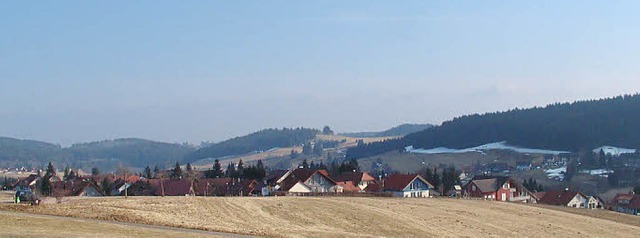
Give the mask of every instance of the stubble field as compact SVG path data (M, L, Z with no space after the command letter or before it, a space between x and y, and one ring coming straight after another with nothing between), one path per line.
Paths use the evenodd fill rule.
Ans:
M58 204L45 204L38 207L22 206L5 206L1 209L31 213L56 215L179 227L273 237L477 237L482 236L553 237L597 236L602 237L638 237L640 233L640 218L603 210L575 212L538 206L474 200L446 199L353 198L349 197L189 197L132 197L126 198L104 198L74 199Z

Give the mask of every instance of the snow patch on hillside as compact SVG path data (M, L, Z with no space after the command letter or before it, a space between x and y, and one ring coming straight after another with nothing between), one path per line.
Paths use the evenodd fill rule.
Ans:
M571 153L567 151L559 151L549 150L535 149L525 148L508 145L505 140L501 142L498 142L486 144L470 148L464 149L453 149L442 147L435 148L431 149L417 149L412 146L405 147L405 151L410 153L429 154L457 153L461 153L476 152L482 153L487 150L507 150L514 151L519 153L532 154L549 154L556 155L564 153Z
M593 150L594 153L599 153L601 149L605 154L609 154L613 156L618 156L622 154L631 154L636 152L636 150L634 149L630 149L618 147L610 146L603 146Z

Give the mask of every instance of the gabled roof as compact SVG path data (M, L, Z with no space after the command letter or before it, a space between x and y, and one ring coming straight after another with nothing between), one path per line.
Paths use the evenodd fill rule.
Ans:
M580 192L563 190L556 190L554 191L546 191L544 195L538 202L538 203L551 205L561 205L565 206L577 195L584 196L582 197L586 198L586 196Z
M432 185L427 181L419 175L415 174L392 174L384 180L384 190L399 191L401 191L405 189L410 183L416 179L420 179L423 182L428 185L429 188L433 188L433 185Z
M162 196L162 190L164 187L164 196L182 196L186 195L191 194L191 185L192 181L185 179L180 180L166 179L149 179L144 181L141 180L137 183L148 183L151 187L153 193L148 195Z
M364 191L369 192L380 192L382 191L382 187L379 183L375 182L371 183L365 187Z
M359 184L362 181L374 181L376 180L372 176L365 172L345 172L336 177L335 181L340 182L351 181L355 184Z
M343 192L358 192L362 190L357 186L354 185L354 182L350 181L344 181L342 182L337 182L337 185L342 187L343 188Z
M494 176L482 175L478 175L473 177L471 181L465 187L472 183L476 185L481 192L484 193L494 192L500 189L500 187L510 180L510 176Z
M291 171L284 175L285 176L278 181L282 180L280 188L281 191L288 191L299 182L306 183L314 174L318 174L327 179L331 183L335 185L337 183L332 179L330 178L328 172L325 170L316 170L303 168L299 168Z
M81 195L84 191L90 187L92 187L103 196L102 192L93 182L79 178L72 179L65 181L56 181L51 183L51 190L54 195L67 196L77 196Z
M634 194L618 194L614 197L613 202L614 205L619 206L631 208L636 208L640 209L640 195Z

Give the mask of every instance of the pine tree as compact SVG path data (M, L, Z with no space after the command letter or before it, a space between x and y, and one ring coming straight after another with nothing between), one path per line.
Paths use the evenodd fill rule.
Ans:
M213 166L213 175L212 173L213 178L222 177L223 175L220 162L218 159L216 159Z
M46 175L41 179L40 184L40 186L39 186L41 194L45 196L50 196L51 194L51 181L50 183L51 176Z
M300 167L305 168L305 169L309 168L309 165L307 159L304 159Z
M68 178L70 172L70 168L67 166L66 166L63 173L63 179L65 182Z
M45 176L52 177L56 176L57 173L55 167L53 166L51 162L49 162L46 170Z
M187 163L186 168L186 172L188 177L193 177L195 176L195 172L191 164L189 163Z
M102 180L101 185L101 186L103 193L107 196L111 196L111 192L113 189L113 185L109 177L107 176Z
M309 155L313 154L313 150L312 146L310 142L306 142L303 147L303 149L302 153L306 155Z
M160 174L160 170L158 165L156 164L153 171L154 171L153 178L158 178Z
M264 165L263 164L262 160L258 160L257 163L256 168L258 176L258 179L262 179L266 177L266 169Z
M179 163L177 161L174 168L172 171L171 178L178 179L182 179L183 177L183 173Z
M99 175L100 173L99 169L97 167L93 167L91 171L92 176L94 176L94 177Z
M152 173L151 167L150 166L146 166L143 173L143 177L144 177L148 179L149 179L153 178Z
M236 169L237 177L242 179L246 178L244 176L244 170L245 170L243 161L241 160L243 159L240 159L237 165L237 171Z
M69 180L77 178L77 174L74 170L70 170L69 175L67 177L68 181Z

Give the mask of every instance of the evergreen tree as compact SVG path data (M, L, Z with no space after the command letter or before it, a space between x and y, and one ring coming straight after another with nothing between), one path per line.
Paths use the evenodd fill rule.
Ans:
M303 149L302 154L306 155L310 155L313 154L313 150L312 146L310 142L306 142L303 146Z
M111 180L108 176L105 176L101 183L101 188L103 193L107 196L111 196L111 192L113 189L113 184Z
M264 165L263 164L262 160L258 160L257 163L256 168L258 175L258 179L262 179L266 177L266 169Z
M194 177L196 173L195 172L191 164L189 163L187 163L186 168L187 176L190 177Z
M227 167L226 174L227 177L231 177L235 178L237 175L235 165L233 162L230 162Z
M92 176L94 176L94 177L99 175L100 173L99 169L97 167L93 167L91 171Z
M236 173L237 171L237 176L235 177L239 178L244 179L244 164L242 160L243 159L240 159L237 165L237 168Z
M77 174L74 170L70 170L69 175L67 177L68 180L71 180L77 178Z
M635 186L633 189L633 193L639 195L640 195L640 186Z
M172 171L171 178L176 179L182 179L183 177L183 172L181 168L179 162L178 164L177 160L174 169Z
M146 179L150 179L153 178L152 171L150 166L146 166L143 173L143 177L148 178Z
M213 166L213 171L212 178L214 178L223 177L223 173L221 167L220 161L217 159L216 159Z
M65 182L68 178L70 172L70 168L67 166L66 166L63 173L63 179Z
M153 178L158 178L160 174L160 170L158 165L156 164L154 167L153 173L154 171Z
M330 128L329 126L325 126L323 129L322 134L327 135L333 135L334 133Z
M293 150L291 150L290 157L292 159L294 159L298 157L299 155L299 153L297 151Z
M52 177L56 176L57 173L55 167L53 166L51 162L49 162L46 170L45 176Z
M50 196L51 194L51 180L50 182L51 176L47 175L45 175L40 181L40 187L39 185L40 193L45 196Z
M322 155L324 148L322 143L320 142L319 142L315 144L313 148L313 154L317 156L322 156Z
M301 165L299 166L306 169L310 167L309 166L307 159L304 159Z
M434 167L433 170L433 181L432 185L436 188L434 189L440 189L441 187L441 182L440 177L437 171L437 167Z

